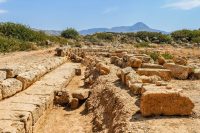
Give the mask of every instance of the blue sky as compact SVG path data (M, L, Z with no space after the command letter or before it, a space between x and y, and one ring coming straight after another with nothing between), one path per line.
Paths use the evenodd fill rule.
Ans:
M168 31L172 31L185 28L191 29L195 29L200 28L200 0L0 0L0 21L3 22L9 21L13 22L22 23L30 26L35 28L44 29L49 29L60 30L64 29L68 27L73 27L79 30L84 29L102 27L124 26L128 25L132 25L137 22L143 22L153 28Z

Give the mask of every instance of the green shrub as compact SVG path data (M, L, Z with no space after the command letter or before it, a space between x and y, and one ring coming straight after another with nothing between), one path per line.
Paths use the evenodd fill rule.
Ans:
M149 43L147 42L143 42L141 43L135 44L135 47L139 48L142 47L150 47Z
M17 24L8 22L4 23L0 23L0 33L7 37L18 39L24 41L37 42L44 41L47 37L47 35L46 34L42 32L38 32L33 30L30 28L26 26L21 24Z
M164 57L166 59L173 59L173 55L172 55L169 53L165 53L160 56Z
M111 33L96 33L95 35L98 39L111 42L112 41L114 40L113 34Z
M0 36L0 45L1 43L0 48L0 52L4 52L2 53L9 52L17 51L21 50L20 51L29 49L31 48L31 44L20 40L19 39L9 38L2 36Z
M154 61L156 61L160 55L158 52L150 52L149 55Z
M192 42L195 43L200 43L200 36L198 37L192 38Z
M69 39L78 39L79 35L78 31L76 31L76 30L72 28L67 28L69 29L64 30L61 34L62 37Z

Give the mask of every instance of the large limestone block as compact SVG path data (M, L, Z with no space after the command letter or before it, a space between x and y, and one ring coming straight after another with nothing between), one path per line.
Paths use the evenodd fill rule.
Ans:
M6 103L1 103L0 106L0 110L9 111L7 110L14 111L19 111L30 112L32 116L32 124L34 125L43 114L44 112L44 108L43 110L40 106L32 104L22 103L4 102Z
M32 121L32 116L30 112L20 111L16 111L4 110L0 110L0 121L5 120L9 120L15 122L13 121L23 122L24 124L25 129L26 133L32 133L32 124L33 126Z
M106 75L110 73L110 67L109 66L104 64L100 62L100 64L99 62L96 66L97 70L101 73L99 74Z
M160 65L164 65L166 62L165 58L160 56L159 58L158 56L158 64Z
M139 75L133 70L133 71L130 72L130 73L126 75L125 80L126 80L125 83L129 88L131 84L138 83L142 83L142 81Z
M6 71L1 71L0 69L0 82L6 79Z
M173 60L175 64L180 65L187 65L187 59L183 57L174 57Z
M80 100L85 100L89 97L90 91L91 90L85 89L78 89L80 90L76 90L72 92L72 97L75 98L79 99Z
M194 103L190 100L190 98L180 93L179 91L162 89L156 89L152 90L149 90L142 94L140 105L140 109L143 116L161 115L168 115L166 116L179 115L183 116L186 115L191 115L194 107Z
M158 81L161 81L162 80L161 77L155 75L153 76L146 76L142 75L144 76L140 76L140 80L141 79L143 83L149 83L154 84Z
M23 122L8 120L0 120L0 132L3 133L26 133L24 126L24 123Z
M164 69L164 67L160 65L156 64L147 63L143 63L141 67L144 68L157 69Z
M12 78L8 79L7 79L1 82L0 85L0 89L2 93L2 97L5 98L11 97L12 96L16 94L16 93L21 91L22 89L22 82L19 81L19 80Z
M28 71L24 73L19 74L17 77L17 79L21 81L23 84L23 90L27 88L42 77L47 71L48 70L44 68L46 67L40 66L38 67L33 70Z
M132 93L136 95L137 95L141 94L143 83L134 83L130 84L129 88Z
M146 55L134 55L134 57L139 59L142 60L143 63L150 63L152 59L150 56Z
M164 80L167 81L171 80L171 71L166 69L151 69L141 68L137 70L137 73L140 75L150 76L154 76L155 75L160 77Z
M192 72L191 68L187 66L172 64L174 63L165 63L164 66L164 68L169 69L171 71L172 77L176 78L177 79L183 80L188 79L189 74Z
M130 67L128 67L121 70L121 75L122 83L126 84L126 75L127 75L133 71L135 71Z
M5 76L8 78L13 78L17 76L19 74L25 71L25 67L23 66L11 66L7 67L0 70L6 71L7 75Z
M127 66L135 68L140 68L142 64L142 60L134 57L132 57L128 60L127 65Z

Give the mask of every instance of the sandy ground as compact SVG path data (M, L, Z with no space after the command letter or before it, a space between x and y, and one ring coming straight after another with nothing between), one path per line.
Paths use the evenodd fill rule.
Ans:
M5 54L6 55L0 54L0 68L2 68L6 66L10 66L25 65L27 66L31 64L35 63L44 59L52 57L55 53L55 51L54 51L56 47L52 47L54 48L44 49L46 50L31 51L17 52Z
M71 111L69 109L62 107L56 107L48 114L46 119L45 122L40 129L35 132L40 133L91 133L92 131L92 126L90 117L86 115L85 109L85 105L83 104L79 109Z
M47 115L45 120L43 124L40 129L38 129L37 133L91 133L92 131L92 118L89 114L88 116L85 106L85 102L81 107L75 110L72 110L67 107L59 107L57 106ZM83 79L83 75L81 76L75 76L66 88L63 88L69 91L72 91L78 89L84 89L83 87L84 83ZM84 68L82 68L82 72L84 72Z

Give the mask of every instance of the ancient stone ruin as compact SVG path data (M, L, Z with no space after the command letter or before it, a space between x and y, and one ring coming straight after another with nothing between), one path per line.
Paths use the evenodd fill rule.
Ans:
M136 132L140 130L136 127L145 123L139 121L144 121L149 118L156 120L155 118L165 117L166 119L173 116L177 119L187 118L190 119L196 110L196 103L184 88L177 84L171 84L174 82L192 80L200 80L200 68L193 68L188 61L187 58L177 57L171 60L167 60L160 56L156 62L148 55L134 49L120 49L112 48L108 49L99 47L95 48L79 48L61 47L56 49L56 54L43 60L40 60L31 64L18 65L2 67L0 70L0 132L5 133L37 133L41 127L45 122L45 117L48 117L48 113L56 106L60 106L65 107L70 110L75 110L83 106L87 112L86 115L90 116L92 121L92 132ZM78 88L79 80L84 82Z

